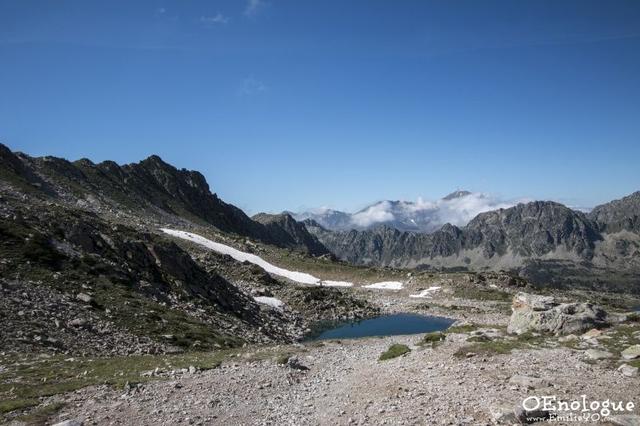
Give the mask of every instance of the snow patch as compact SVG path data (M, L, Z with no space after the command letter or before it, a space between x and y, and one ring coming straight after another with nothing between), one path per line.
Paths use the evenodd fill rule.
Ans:
M306 273L294 271L290 271L276 266L268 262L256 255L244 252L223 244L214 242L199 235L188 232L169 229L165 228L161 228L162 231L170 235L197 243L219 253L228 255L238 261L242 262L246 261L259 266L269 273L287 278L293 281L305 284L319 285L320 279Z
M172 236L190 241L208 248L218 253L229 255L234 259L241 262L245 261L259 266L268 273L286 278L292 281L304 284L332 287L354 287L353 282L328 280L324 281L314 276L307 273L287 270L276 266L253 254L247 253L226 245L212 241L199 235L193 233L165 228L161 228L161 231ZM381 282L365 286L367 288L398 290L403 288L402 282ZM277 301L281 304L284 304L277 299L268 297L255 297L256 301L267 304ZM268 299L272 302L263 302Z
M343 281L337 281L325 280L327 281L322 281L321 284L322 286L335 287L352 287L354 283Z
M386 281L388 282L381 282L368 285L364 286L364 288L376 289L395 290L400 290L404 287L402 282L390 281Z
M254 297L254 300L259 303L270 306L275 308L280 309L285 305L283 301L274 297L260 296L258 297Z
M417 294L408 295L410 296L408 297L415 298L430 298L432 294L436 292L442 288L439 286L432 286L427 289L423 290Z

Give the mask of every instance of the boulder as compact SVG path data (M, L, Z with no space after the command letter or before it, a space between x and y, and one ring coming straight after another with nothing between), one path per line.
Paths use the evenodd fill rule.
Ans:
M85 293L79 293L76 295L76 299L85 303L92 303L93 301L93 297Z
M622 351L621 354L623 358L629 360L633 359L640 358L640 345L636 344L629 347Z
M512 313L507 331L513 334L522 334L528 332L535 332L548 333L556 335L563 335L579 333L595 328L607 326L607 314L603 309L588 303L557 303L553 297L535 295L524 293L518 293L514 298L512 306Z
M309 370L309 368L301 363L298 357L294 356L292 356L288 358L287 362L287 366L293 369L302 370L302 371Z
M589 339L596 338L602 335L602 330L594 328L588 331L581 336L582 339Z
M637 377L639 374L639 368L626 364L622 364L617 370L623 375L629 377Z
M603 351L605 350L592 349L588 349L588 350L584 352L588 359L595 360L609 359L614 357L614 356L611 352Z

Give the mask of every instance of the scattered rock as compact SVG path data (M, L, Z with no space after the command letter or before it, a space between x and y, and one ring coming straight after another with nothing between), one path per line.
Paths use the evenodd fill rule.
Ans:
M80 318L75 318L69 322L69 325L73 327L79 327L77 328L84 327L88 324L87 320Z
M62 422L57 423L54 425L52 426L82 426L83 424L84 423L74 419L69 419L71 420L66 420Z
M309 370L309 368L301 363L298 357L294 356L288 358L287 362L287 366L293 369L305 371L305 370Z
M550 382L547 380L541 378L521 375L514 375L509 379L509 383L517 385L529 389L533 389L546 387L550 387Z
M598 337L602 335L602 330L595 328L588 331L581 336L582 339L590 339Z
M85 293L79 293L76 295L76 299L85 303L89 304L93 302L94 301L93 297Z
M623 375L629 377L637 377L639 374L639 368L626 364L622 364L617 370Z
M584 352L588 359L595 360L609 359L614 357L614 355L610 352L602 350L596 349L588 349L588 350Z
M507 403L497 403L490 406L489 409L490 414L493 420L497 424L505 424L512 425L517 422L513 404Z

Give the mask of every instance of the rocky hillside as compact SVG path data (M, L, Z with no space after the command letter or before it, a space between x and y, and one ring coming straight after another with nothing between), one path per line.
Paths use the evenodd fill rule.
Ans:
M619 200L615 200L605 204L595 207L589 214L589 218L597 223L598 227L602 232L613 233L625 230L640 234L640 190L634 193Z
M202 251L160 233L158 228L169 224L208 233L237 244L258 247L251 240L272 243L259 245L277 251L272 245L301 251L295 256L327 255L328 251L304 227L288 217L268 218L262 214L257 222L211 193L201 173L177 169L154 156L136 164L120 166L112 162L95 164L86 159L72 162L52 157L35 158L0 147L0 319L4 323L0 335L5 353L40 351L69 354L122 355L149 353L166 353L240 346L248 342L290 342L300 339L314 321L367 316L377 311L375 307L339 289L300 289L226 256ZM281 309L257 302L255 296L278 296L286 305Z
M252 220L241 210L221 200L211 191L203 175L196 171L178 169L154 155L140 162L121 166L112 161L107 161L96 164L86 158L73 162L51 156L36 158L20 153L13 153L5 146L0 144L0 178L32 194L64 201L71 205L95 211L109 210L119 215L129 211L135 216L143 215L153 217L163 222L170 220L179 221L190 221L200 224L212 225L221 231L237 234L280 247L296 249L312 253L324 254L328 251L311 235L300 238L305 229L297 229L284 222L273 221L267 226Z

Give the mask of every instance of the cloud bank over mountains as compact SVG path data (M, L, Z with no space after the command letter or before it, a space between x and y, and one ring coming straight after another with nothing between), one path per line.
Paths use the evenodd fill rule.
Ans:
M531 201L527 199L505 200L483 193L474 193L466 191L457 191L439 200L430 201L420 198L416 201L392 201L386 200L375 203L355 213L349 213L325 208L292 214L296 220L312 219L324 227L331 230L366 229L382 225L390 226L403 231L432 232L438 229L444 224L449 223L458 226L463 226L480 213L497 209L511 207L521 202Z

